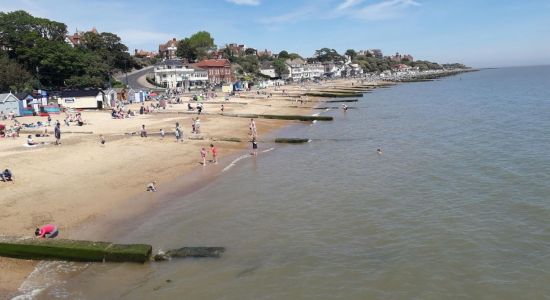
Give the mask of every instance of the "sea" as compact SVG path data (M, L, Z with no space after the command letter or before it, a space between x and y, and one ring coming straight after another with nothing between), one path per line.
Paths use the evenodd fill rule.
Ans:
M191 246L223 246L227 251L219 258L190 258L143 264L96 263L90 264L42 262L22 286L20 299L496 299L550 299L550 66L485 69L427 82L404 83L366 93L345 112L338 108L316 111L334 117L334 121L294 124L270 136L310 138L310 143L296 145L260 143L260 153L254 158L246 153L224 160L213 178L193 183L194 188L177 189L142 216L127 221L104 237L119 243L150 243L156 251ZM199 172L191 176L204 176Z

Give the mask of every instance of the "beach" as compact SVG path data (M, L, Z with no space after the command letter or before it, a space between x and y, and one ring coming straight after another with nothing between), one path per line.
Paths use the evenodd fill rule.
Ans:
M112 119L109 110L97 111L82 111L85 126L61 126L62 133L61 146L54 145L53 126L48 128L51 136L34 138L34 133L43 131L22 129L20 137L4 139L0 145L3 168L9 168L14 173L15 181L0 184L3 209L0 224L4 229L2 234L16 236L32 236L36 227L50 223L56 224L60 229L60 237L78 239L82 234L78 231L86 224L92 223L100 216L124 212L125 217L142 214L151 204L147 202L131 202L138 196L144 194L148 183L156 181L158 189L169 182L190 173L197 168L217 168L215 172L221 172L225 157L241 153L250 147L249 118L220 116L220 103L224 102L224 114L311 115L313 106L321 103L314 97L301 98L312 102L301 102L294 99L308 91L344 88L352 85L352 80L331 82L306 87L297 85L266 89L241 93L241 97L233 97L227 102L222 95L205 101L203 114L199 115L202 125L200 134L191 134L191 124L197 113L187 113L187 98L182 97L184 104L173 104L163 110L126 119ZM35 262L0 258L0 269L9 271L0 273L0 295L11 295L34 267ZM255 119L260 145L265 137L276 130L299 121ZM201 147L208 149L211 143L215 144L221 160L219 166L209 163L205 167L199 164ZM184 143L177 142L173 134L176 121L181 124L184 135ZM27 134L33 134L34 141L47 143L33 148L24 147ZM46 117L26 117L17 119L22 123L46 121ZM138 136L142 123L146 126L149 135L146 139ZM59 119L61 123L64 115L52 116L52 123ZM161 128L167 133L163 139L158 133ZM101 145L99 135L103 135L106 141L105 145ZM131 109L138 110L140 104L134 104ZM225 141L235 139L242 142Z

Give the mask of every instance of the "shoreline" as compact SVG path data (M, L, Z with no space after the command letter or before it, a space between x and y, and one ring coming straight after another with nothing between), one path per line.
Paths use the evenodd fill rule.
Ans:
M211 166L202 167L197 164L199 147L210 144L211 140L185 140L181 153L190 155L169 159L178 150L179 143L159 143L160 137L149 137L145 140L124 134L130 128L138 128L139 124L147 122L147 127L163 127L176 121L187 120L197 115L180 114L178 110L131 119L132 123L120 127L114 132L101 128L86 136L72 134L59 149L74 148L78 154L67 155L61 163L68 175L55 168L59 161L53 158L61 156L51 146L33 151L52 160L42 168L53 169L58 176L84 177L99 182L88 186L79 179L67 180L74 185L63 191L64 184L52 179L30 192L24 203L15 208L15 216L8 214L8 218L3 218L4 225L16 219L18 224L7 233L14 235L26 235L41 223L52 222L58 223L63 235L70 238L103 240L107 236L116 237L116 226L123 230L125 225L138 218L147 216L148 212L160 208L173 188L178 191L178 196L188 194L207 185L223 174L222 162L245 152L248 146L247 126L249 119L228 117L216 115L205 115L204 128L210 127L206 137L211 132L226 134L238 130L243 142L214 141L217 148L221 150L220 163L204 182L193 186L193 182L202 180L193 175L205 168L212 170ZM285 89L288 94L269 100L253 92L243 93L245 97L231 99L238 102L245 101L256 105L244 105L228 102L229 111L239 113L302 114L311 114L316 106L324 103L331 98L308 97L304 106L296 100L313 89L321 91L363 87L352 84L358 79L331 81L304 89L300 85L283 86L278 90ZM27 275L33 270L36 262L0 258L0 267L11 271L0 274L0 281L8 284L0 287L0 295L14 296ZM256 119L261 138L276 133L294 124L304 124L296 121ZM30 215L31 222L14 217L25 212L25 207L32 207L32 197L47 198L39 202L47 202L49 211L31 209ZM159 182L162 191L155 193L144 193L144 187L151 176L138 176L150 172L154 173ZM102 132L111 138L103 150L93 140ZM65 168L88 154L90 158L76 171ZM364 84L375 88L392 84L377 81ZM15 149L15 153L5 152L3 156L8 157L29 151ZM61 189L61 192L41 192L48 184L53 186L52 190ZM69 198L75 195L85 198L74 204ZM19 185L24 173L17 169L16 180ZM211 102L220 103L212 100L205 102L206 112L210 111ZM119 156L121 152L134 157L129 159ZM106 121L92 118L92 123ZM289 99L297 104L292 106L288 105ZM132 163L143 159L143 165ZM10 199L13 206L17 206L15 199ZM79 211L70 217L65 214ZM3 194L6 189L4 185L0 190ZM186 184L181 182L192 176ZM261 91L274 92L273 88ZM108 112L94 113L102 116ZM23 196L14 192L15 198ZM160 199L157 203L150 200ZM144 141L147 147L141 147ZM98 165L97 160L104 163ZM265 102L271 103L268 107Z

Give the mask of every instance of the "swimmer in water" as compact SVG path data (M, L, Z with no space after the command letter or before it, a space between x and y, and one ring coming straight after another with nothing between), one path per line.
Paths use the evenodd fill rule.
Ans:
M347 105L343 104L342 105L342 109L346 112L348 109Z
M377 153L381 155L382 154L382 150L379 148L378 150L377 148Z

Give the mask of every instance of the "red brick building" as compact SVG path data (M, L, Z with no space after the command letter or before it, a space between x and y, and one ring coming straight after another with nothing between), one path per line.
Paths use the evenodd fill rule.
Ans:
M227 83L231 83L235 80L231 69L231 63L226 59L205 59L193 65L195 66L204 69L208 71L208 79L210 83L220 83L224 82Z

